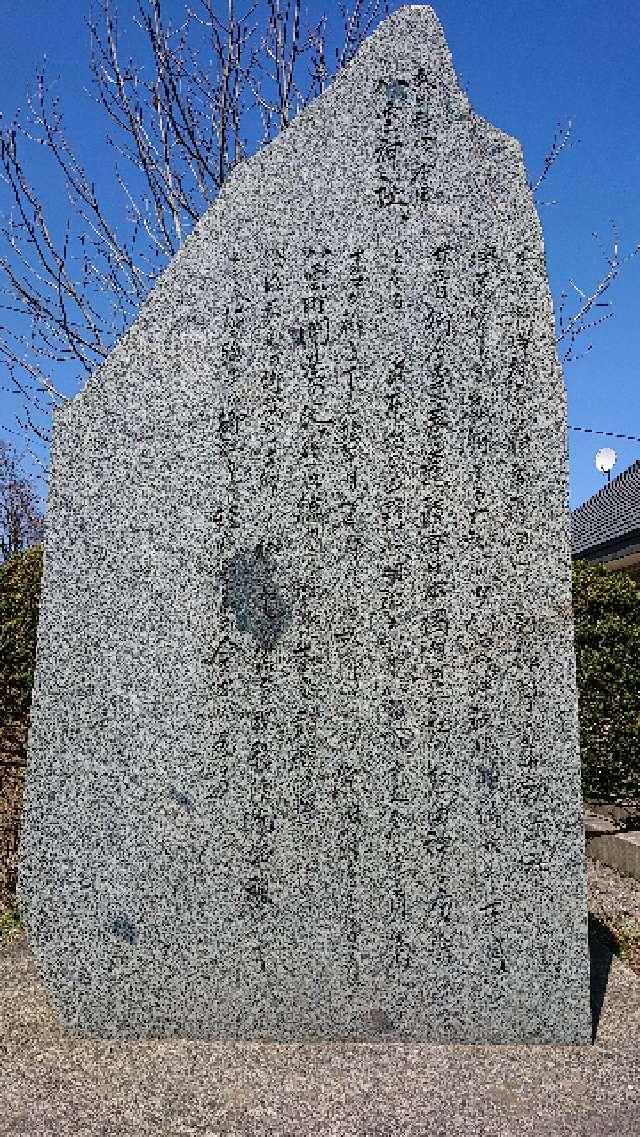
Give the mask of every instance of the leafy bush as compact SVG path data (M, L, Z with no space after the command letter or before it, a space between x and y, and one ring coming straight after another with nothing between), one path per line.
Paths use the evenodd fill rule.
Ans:
M575 626L583 797L590 799L613 801L640 797L640 586L624 572L610 572L603 566L577 560L573 566L573 606Z
M14 904L18 863L19 839L22 813L29 716L34 672L42 564L42 545L11 555L0 567L0 912ZM5 926L0 918L0 943L4 939Z
M39 608L43 548L41 544L12 556L0 566L0 727L26 722L29 714L35 664L36 642Z

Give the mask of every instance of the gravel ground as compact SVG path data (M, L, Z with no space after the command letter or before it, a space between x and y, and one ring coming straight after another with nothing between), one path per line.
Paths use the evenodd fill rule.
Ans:
M622 959L640 978L640 880L624 875L620 871L605 864L587 857L589 912L604 924L622 946ZM640 1132L640 1118L637 1130Z
M628 966L640 977L640 881L588 856L587 860L589 907L589 912L606 926L606 930L614 936L610 944ZM640 798L634 797L611 803L590 799L584 801L585 809L592 815L603 817L621 831L640 830ZM637 1128L640 1133L640 1123Z

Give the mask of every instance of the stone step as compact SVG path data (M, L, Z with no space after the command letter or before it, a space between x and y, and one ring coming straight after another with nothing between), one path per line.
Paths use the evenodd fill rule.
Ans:
M588 857L606 864L640 880L640 830L622 832L609 820L584 811L586 852Z
M585 809L584 816L585 832L588 838L615 833L618 832L619 826L607 818L590 812Z

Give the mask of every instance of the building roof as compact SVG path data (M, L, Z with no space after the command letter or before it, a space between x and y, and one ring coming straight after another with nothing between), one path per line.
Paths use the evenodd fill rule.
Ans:
M608 560L616 558L640 542L640 458L571 513L572 536L572 557L601 553L596 559Z

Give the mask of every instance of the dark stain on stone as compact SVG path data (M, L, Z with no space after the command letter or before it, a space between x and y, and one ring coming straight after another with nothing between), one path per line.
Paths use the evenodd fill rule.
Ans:
M377 1030L382 1032L396 1029L387 1012L383 1009L377 1008L370 1011L370 1015L371 1025Z
M113 934L131 944L135 943L137 939L137 932L134 925L127 918L121 917L114 920L109 929Z
M387 705L389 717L396 720L406 717L406 709L401 700L389 699Z
M193 803L187 795L178 790L171 788L170 792L175 801L182 807L186 809L190 814L193 810Z
M397 80L397 79L387 83L386 91L389 101L403 101L407 99L408 93L408 83L404 80Z
M477 767L481 786L486 784L491 789L495 788L498 782L498 776L491 768L479 766Z
M273 578L273 567L260 541L253 550L249 549L236 553L224 567L221 574L223 592L222 599L223 607L235 613L237 629L252 636L260 648L266 651L271 650L292 619L292 608L280 595L277 583Z
M254 908L264 905L271 905L274 903L268 893L268 883L262 879L258 878L252 878L243 885L246 896Z

